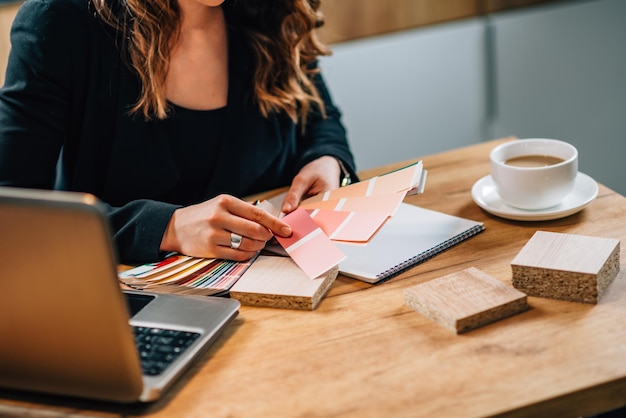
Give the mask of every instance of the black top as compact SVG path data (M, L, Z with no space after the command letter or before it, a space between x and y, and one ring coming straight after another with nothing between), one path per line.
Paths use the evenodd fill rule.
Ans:
M170 104L172 111L171 117L163 121L164 127L180 176L177 186L161 196L161 200L186 205L195 204L204 200L204 191L213 175L216 163L224 137L224 119L226 112L226 108L211 110L193 110Z
M176 191L189 173L183 172L161 121L129 116L128 110L139 97L141 85L135 73L125 64L118 49L120 34L98 20L90 10L88 0L27 0L16 14L11 31L11 48L4 85L0 92L0 185L60 189L92 193L107 204L114 237L122 263L154 261L160 257L159 247L163 234L173 212L183 201ZM214 151L212 174L198 181L207 182L205 187L184 201L208 199L222 193L241 197L288 185L302 166L322 156L329 155L339 158L355 177L353 159L338 110L334 105L320 73L313 80L325 104L327 118L315 110L309 115L305 132L282 112L263 117L253 98L254 55L245 36L229 23L228 29L229 85L221 146ZM56 168L60 157L60 171Z

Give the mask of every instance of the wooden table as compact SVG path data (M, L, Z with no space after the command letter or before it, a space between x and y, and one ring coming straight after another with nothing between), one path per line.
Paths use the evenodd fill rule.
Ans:
M299 311L265 308L242 307L238 318L210 351L163 401L147 407L106 405L29 395L1 397L0 413L54 416L75 413L100 416L147 415L158 417L362 417L435 416L439 417L510 416L584 416L626 405L626 306L625 251L621 258L622 271L597 305L584 304L529 297L531 310L462 335L455 335L403 305L403 289L473 265L510 285L512 259L536 230L540 230L626 239L626 198L601 185L598 198L580 213L559 220L538 222L507 221L487 214L474 204L469 193L474 182L488 173L488 151L503 140L484 143L422 158L429 173L426 193L406 199L413 204L485 222L486 231L387 282L374 286L340 276L316 311ZM364 178L395 167L391 165L362 173Z

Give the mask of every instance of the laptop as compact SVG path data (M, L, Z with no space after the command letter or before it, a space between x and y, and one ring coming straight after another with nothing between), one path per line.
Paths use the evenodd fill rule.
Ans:
M0 187L0 387L116 402L148 402L157 400L199 355L208 348L238 313L240 303L229 298L172 295L122 290L117 275L117 259L103 205L94 195L80 193Z

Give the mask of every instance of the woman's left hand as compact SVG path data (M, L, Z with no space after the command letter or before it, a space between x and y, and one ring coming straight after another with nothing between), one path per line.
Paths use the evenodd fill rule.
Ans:
M341 171L338 161L334 157L328 156L323 156L305 165L294 178L283 202L281 209L285 214L295 210L304 198L326 191L338 188Z

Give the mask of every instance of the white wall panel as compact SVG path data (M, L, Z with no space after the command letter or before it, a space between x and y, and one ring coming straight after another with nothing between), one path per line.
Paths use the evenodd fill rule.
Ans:
M362 40L333 45L334 56L323 59L322 66L334 98L344 113L344 118L359 170L466 145L482 140L484 127L484 56L483 26L479 18L444 24Z
M491 127L486 135L495 137L512 134L522 137L551 137L570 141L580 149L580 170L626 196L626 171L624 163L626 155L626 0L597 0L592 1L576 1L497 14L491 20L493 41L494 75L494 111Z

